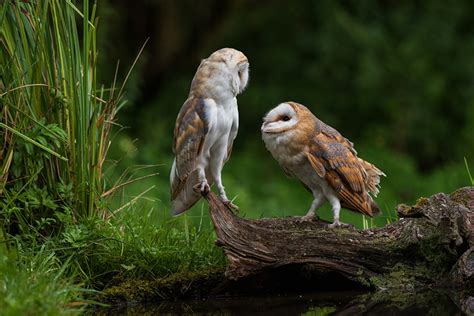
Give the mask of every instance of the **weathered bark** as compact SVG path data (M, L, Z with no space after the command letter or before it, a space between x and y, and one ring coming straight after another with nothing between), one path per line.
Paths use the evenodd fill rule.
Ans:
M245 296L267 294L317 292L374 288L379 291L355 296L335 309L334 315L350 315L364 313L381 313L389 305L401 312L419 311L422 306L427 314L453 314L453 312L438 312L440 304L451 310L447 301L451 301L468 315L474 313L474 187L465 187L449 195L441 193L428 198L422 198L413 206L399 205L398 210L400 220L386 227L366 230L326 228L327 223L322 221L300 222L298 217L251 220L240 218L234 214L213 194L208 195L210 214L217 233L217 243L223 248L229 263L225 275L223 269L215 269L193 273L184 273L154 280L141 280L127 281L104 290L98 300L115 304L136 302L158 302L166 300ZM437 287L455 287L454 291L448 290L425 291L426 287ZM308 302L300 302L302 312L311 307ZM324 298L323 302L333 303L330 299ZM233 309L224 306L223 312ZM244 302L236 304L241 309Z
M413 206L400 205L397 210L401 219L386 227L363 230L344 228L331 229L326 227L327 223L319 220L308 222L300 222L299 217L291 217L253 220L240 218L230 210L212 193L207 196L210 214L217 234L217 244L222 247L228 260L227 278L236 280L288 266L301 266L319 275L339 274L355 283L369 287L386 288L400 288L426 286L451 286L469 288L474 287L474 187L464 187L449 195L440 193L428 198L422 198Z

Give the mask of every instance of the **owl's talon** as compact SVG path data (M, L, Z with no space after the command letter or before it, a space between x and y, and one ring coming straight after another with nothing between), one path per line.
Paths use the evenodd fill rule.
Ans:
M210 192L210 187L208 183L206 182L208 181L205 181L201 183L201 194L206 195Z
M338 220L336 220L332 223L327 225L327 227L331 229L340 227L343 228L349 228L353 227L353 225L344 223L342 223Z
M210 187L206 180L201 182L201 183L196 184L193 188L196 193L199 193L203 195L203 196L207 195L210 191Z
M306 215L304 216L303 216L299 218L299 222L309 222L314 220L317 219L317 216L311 215Z
M233 203L231 202L233 201L227 200L222 200L223 204L225 205L231 210L235 212L238 212L239 211L239 207Z

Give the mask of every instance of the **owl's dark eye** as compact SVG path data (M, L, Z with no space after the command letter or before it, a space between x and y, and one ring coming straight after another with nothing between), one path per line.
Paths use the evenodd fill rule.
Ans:
M288 116L283 116L282 120L285 121L289 121L290 119L290 117Z
M238 71L238 75L241 80L242 80L244 75L245 75L245 71L247 70L243 69L239 69Z

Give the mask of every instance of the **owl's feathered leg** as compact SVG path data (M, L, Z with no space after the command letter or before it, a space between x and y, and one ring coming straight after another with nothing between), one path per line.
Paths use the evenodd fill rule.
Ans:
M203 195L207 195L210 191L210 187L206 178L205 173L203 168L198 168L198 173L199 183L194 186L194 190L201 193Z
M301 217L301 221L309 221L315 218L316 212L319 207L324 203L325 199L323 195L320 191L314 191L313 194L314 198L312 202L311 206L306 215Z
M238 211L239 210L238 206L233 203L227 198L224 187L222 184L220 173L219 174L215 181L219 192L219 195L223 203L231 209Z
M336 196L332 195L327 196L327 197L332 207L333 215L333 223L328 225L329 228L342 227L340 226L347 227L351 225L340 222L339 217L341 206L339 199Z
M238 211L239 210L238 206L237 206L230 201L227 197L224 186L223 187L221 176L221 172L223 165L223 160L222 158L222 162L211 165L211 173L218 190L219 194L220 197L223 203L231 209Z

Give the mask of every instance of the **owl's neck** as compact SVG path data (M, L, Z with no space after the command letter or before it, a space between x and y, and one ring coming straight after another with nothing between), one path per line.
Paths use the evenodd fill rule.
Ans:
M198 97L209 98L213 99L218 103L224 103L231 99L235 98L237 93L233 92L229 87L223 84L217 82L213 84L212 82L207 82L207 83L199 87L199 89L192 89L189 94Z
M196 73L191 85L190 94L197 97L212 98L218 103L226 102L227 100L235 98L239 91L239 84L222 64L210 63L203 62Z

